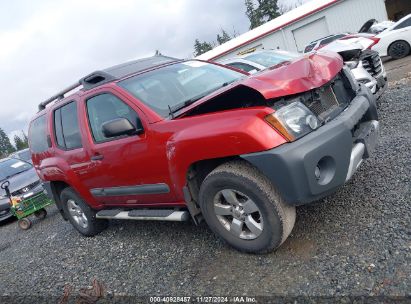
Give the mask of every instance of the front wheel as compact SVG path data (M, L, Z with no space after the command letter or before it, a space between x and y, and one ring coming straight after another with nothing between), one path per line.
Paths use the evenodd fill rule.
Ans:
M277 248L283 243L290 233L294 225L296 216L295 207L286 205L270 181L255 168L245 162L239 161L234 161L219 166L206 177L200 188L200 205L204 218L211 229L228 243L240 251L258 253L267 252Z
M94 210L90 208L76 192L70 187L64 189L61 193L61 200L63 207L64 211L72 225L82 234L86 236L93 236L99 233L107 227L108 221L104 220L97 219L95 216L96 214Z

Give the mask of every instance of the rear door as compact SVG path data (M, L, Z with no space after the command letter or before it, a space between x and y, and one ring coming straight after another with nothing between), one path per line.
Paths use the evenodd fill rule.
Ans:
M409 43L411 44L411 16L407 18L404 18L404 20L403 20L390 31L393 33L393 37L396 38L391 40L405 40Z

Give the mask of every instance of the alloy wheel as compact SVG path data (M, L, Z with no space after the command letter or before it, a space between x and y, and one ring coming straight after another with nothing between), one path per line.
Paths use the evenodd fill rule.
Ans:
M88 227L88 220L85 214L81 208L73 199L69 199L67 202L67 207L70 214L73 219L80 227L84 228L84 229Z
M214 211L217 218L224 228L230 232L230 233L239 238L249 240L255 239L263 232L263 218L261 212L255 202L242 192L231 189L225 189L220 191L215 195L213 203Z

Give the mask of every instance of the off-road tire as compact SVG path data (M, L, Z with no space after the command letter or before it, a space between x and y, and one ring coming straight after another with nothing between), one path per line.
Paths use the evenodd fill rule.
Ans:
M63 209L69 220L76 230L80 232L83 235L89 237L96 235L105 229L108 225L108 220L96 219L96 212L86 204L84 200L79 196L75 190L70 187L67 187L62 191L60 196L63 207ZM78 223L76 221L73 216L70 212L68 204L70 200L75 202L77 206L81 208L81 210L84 214L87 220L87 227L83 227Z
M200 188L199 201L203 216L211 230L239 251L254 253L263 253L271 251L279 247L287 238L291 232L295 222L296 214L295 207L287 205L283 200L274 186L260 171L248 163L240 160L228 162L221 165L212 171L204 180ZM234 235L227 230L219 220L214 210L214 199L222 189L231 189L243 193L252 200L259 209L263 219L263 225L261 234L254 239L250 240L243 239Z

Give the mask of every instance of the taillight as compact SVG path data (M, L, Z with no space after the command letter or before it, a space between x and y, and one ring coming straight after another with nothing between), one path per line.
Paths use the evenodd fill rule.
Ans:
M371 38L367 38L373 41L371 45L370 46L369 45L367 49L371 49L372 47L373 46L377 44L380 40L380 38L373 37L369 37Z

